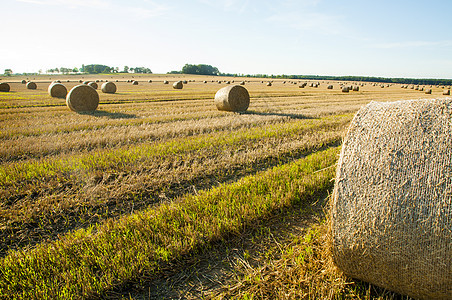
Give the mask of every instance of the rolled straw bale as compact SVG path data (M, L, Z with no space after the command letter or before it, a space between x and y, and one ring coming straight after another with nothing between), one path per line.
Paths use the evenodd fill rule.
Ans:
M183 80L182 82L183 84L187 84L187 80Z
M327 89L333 89L333 85L329 85L328 84Z
M163 84L169 84L169 83L166 79L165 81L164 79Z
M443 93L443 95L450 95L450 90L444 90Z
M82 84L83 85L78 85L72 88L66 97L66 103L68 107L72 110L77 112L90 111L95 111L99 103L99 95L95 89L88 85Z
M425 94L432 94L432 89L426 89L425 92Z
M272 86L272 83L271 82L267 82L266 86L267 85L268 86Z
M152 83L152 80L148 80L149 83Z
M420 91L424 91L424 87L420 87L419 90Z
M9 84L5 82L1 82L0 85L0 92L9 92L10 90L10 86Z
M89 81L83 81L84 82L82 83L87 85L91 82Z
M206 79L205 81L204 79L203 83L207 83Z
M83 79L82 81L80 78L79 83L83 83Z
M247 110L249 106L250 102L250 97L248 92L246 88L240 85L231 85L220 89L215 95L215 99L214 101L216 106L218 110L226 111L243 112Z
M65 86L64 85L60 83L55 82L51 84L50 84L48 88L48 92L51 97L60 98L65 98L67 94L67 90Z
M31 82L31 81L26 84L27 89L35 89L37 88L37 84L33 82Z
M225 81L226 84L230 84L232 82L228 81Z
M176 89L182 89L183 87L183 83L182 81L178 81L173 83L173 88Z
M134 80L132 81L132 85L138 85L138 81Z
M26 80L22 80L21 82L22 84L26 84Z
M353 91L359 91L359 86L354 86L353 89Z
M347 93L349 92L349 87L343 87L342 90L342 92Z
M417 299L452 299L452 175L452 99L425 99L386 103L372 102L360 110L353 119L343 144L337 167L335 185L331 205L331 248L334 262L347 275Z
M241 81L240 84L241 85L245 85L245 81Z
M112 82L106 82L102 84L101 89L103 93L111 93L111 94L115 93L117 89L116 85Z
M98 87L97 83L95 82L89 82L88 85L95 89L99 88Z

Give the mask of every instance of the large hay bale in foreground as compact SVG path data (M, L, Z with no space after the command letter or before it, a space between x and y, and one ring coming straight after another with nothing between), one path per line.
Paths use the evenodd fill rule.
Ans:
M69 108L74 111L78 112L89 111L93 111L97 109L99 102L99 95L95 89L88 85L82 84L83 85L78 85L71 89L66 98L66 103Z
M111 93L111 94L115 93L117 89L116 85L112 82L106 82L102 84L101 89L103 93Z
M26 86L27 89L35 89L37 88L37 84L35 82L31 82L31 81L27 83Z
M10 90L10 85L8 83L4 82L3 82L1 83L0 84L0 91L3 92L9 92Z
M331 209L332 252L335 263L347 275L408 296L421 299L452 299L452 122L452 99L438 100L432 99L384 103L372 102L360 110L353 119L343 145L338 165Z
M65 98L67 94L67 90L65 86L64 85L60 83L55 82L51 84L50 84L48 88L48 92L51 97L61 98Z
M173 88L176 89L182 89L183 87L183 83L182 81L178 81L173 83Z
M218 110L224 111L243 112L247 110L249 106L250 102L250 97L248 92L246 88L240 85L230 85L232 86L227 86L217 91L214 102Z

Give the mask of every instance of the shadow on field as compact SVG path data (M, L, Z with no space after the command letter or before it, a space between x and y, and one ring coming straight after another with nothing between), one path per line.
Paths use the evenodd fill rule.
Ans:
M130 119L137 118L137 116L133 114L130 114L118 112L110 112L99 110L97 110L93 112L79 112L80 115L91 115L97 117L106 117L112 119Z
M312 117L309 117L301 114L289 113L271 112L264 112L250 111L246 111L241 113L242 114L258 115L265 116L275 116L288 117L294 119L312 119Z

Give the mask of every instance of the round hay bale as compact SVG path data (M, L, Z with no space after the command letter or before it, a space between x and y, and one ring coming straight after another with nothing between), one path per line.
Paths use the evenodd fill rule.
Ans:
M96 90L88 85L82 84L83 85L78 85L72 88L66 97L66 103L69 108L73 111L79 112L88 111L94 111L97 109L99 102L99 96Z
M267 82L266 86L272 86L272 83L271 82Z
M450 95L450 90L444 90L443 93L443 95Z
M182 81L178 81L173 83L173 88L176 89L182 89L183 87L183 83Z
M353 89L353 91L359 91L359 86L354 86Z
M227 84L228 84L232 83L229 81L224 82Z
M349 87L343 87L342 90L342 92L347 93L349 92Z
M149 83L152 83L152 80L148 80Z
M425 92L425 94L432 94L432 89L426 89Z
M79 83L83 83L83 79L82 81L80 78Z
M112 82L106 82L102 84L101 89L103 93L108 93L112 94L116 92L117 88L115 84Z
M83 84L88 85L90 82L91 81L83 81Z
M333 89L333 85L329 85L328 84L327 89Z
M33 82L31 82L31 81L26 84L27 89L35 89L37 88L37 84Z
M246 88L240 85L231 85L220 89L215 95L215 99L214 101L216 106L218 110L224 111L243 112L247 110L249 106L250 102L250 97L248 92Z
M187 84L187 80L185 80L181 82L184 84Z
M100 80L95 80L96 83L100 82L98 81Z
M169 84L169 83L166 79L165 81L164 79L163 84Z
M97 83L95 82L89 82L88 85L95 89L99 88L98 87Z
M51 97L60 98L65 98L67 94L67 90L65 86L61 83L55 82L51 84L50 84L48 88L48 92Z
M207 83L207 81L203 81L203 83Z
M452 169L452 127L450 121L452 117L452 99L425 99L384 103L372 102L363 108L355 115L343 144L337 167L335 184L331 205L331 248L334 262L347 275L417 299L452 299L452 222Z
M419 90L420 91L424 91L424 87L420 87Z
M5 82L1 82L0 85L0 92L9 92L10 90L10 86L9 84Z
M56 80L53 82L57 83L61 83L61 81L60 80Z
M28 82L26 80L22 80L21 82L22 84L26 84Z
M245 81L241 81L240 84L241 85L245 85Z
M132 85L138 85L139 84L138 81L134 80L132 81Z

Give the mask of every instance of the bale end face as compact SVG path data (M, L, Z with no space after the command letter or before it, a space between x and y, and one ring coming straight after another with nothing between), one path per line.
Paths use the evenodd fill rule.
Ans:
M334 262L347 275L417 299L452 299L452 264L451 255L452 185L451 177L452 153L452 128L449 123L452 116L452 99L434 99L381 103L373 102L363 108L355 115L343 144L337 167L335 184L331 205L331 223L332 251Z
M173 88L176 89L182 89L183 87L183 83L182 81L178 81L173 83Z
M101 89L103 93L111 93L111 94L115 93L117 89L116 85L112 82L106 82L102 84Z
M48 90L48 92L51 97L60 98L65 98L67 95L67 91L66 87L63 84L55 82L53 84L49 85Z
M37 84L33 82L28 82L26 86L28 90L29 89L35 89L37 88Z
M67 95L66 99L66 103L69 108L73 111L78 112L83 112L94 111L97 109L99 102L99 96L96 90L91 87L87 85L82 84L74 87Z
M0 83L0 92L9 92L10 90L10 85L8 83L4 82Z
M228 86L221 89L216 92L214 101L218 110L224 111L243 112L247 110L249 106L250 102L250 97L248 92L246 88L240 85L231 85L233 86Z

